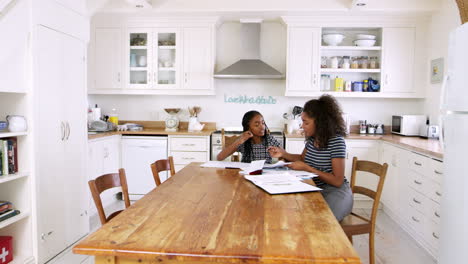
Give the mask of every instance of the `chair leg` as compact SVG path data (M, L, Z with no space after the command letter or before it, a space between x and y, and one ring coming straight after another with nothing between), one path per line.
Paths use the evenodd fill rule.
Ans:
M351 243L352 244L353 244L353 240L352 235L347 235L348 238Z
M374 230L370 230L372 231L369 234L369 264L373 264L375 263L374 246L374 235L375 231Z

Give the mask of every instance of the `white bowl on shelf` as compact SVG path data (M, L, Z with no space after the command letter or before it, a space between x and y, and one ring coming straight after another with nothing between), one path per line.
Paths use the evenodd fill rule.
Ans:
M357 39L359 40L355 40L354 43L356 46L367 47L371 47L375 45L376 41L377 40L361 39Z
M375 40L376 38L376 36L375 35L365 34L356 34L356 39L359 40Z
M337 34L335 33L333 34L324 34L322 37L323 40L325 44L326 44L329 46L335 46L341 43L345 37L345 36L341 34Z

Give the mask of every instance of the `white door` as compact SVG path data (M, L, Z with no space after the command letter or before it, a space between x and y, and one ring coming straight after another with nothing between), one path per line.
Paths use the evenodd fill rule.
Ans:
M148 89L152 88L155 82L153 71L153 51L152 47L153 43L152 38L152 28L130 28L127 33L125 40L126 55L125 62L127 88L142 89Z
M183 79L183 89L212 89L213 62L213 58L212 54L213 50L212 44L213 44L211 28L184 28L183 40L184 44L183 54L184 58L183 62L184 68L182 79Z
M44 27L38 26L35 50L36 57L35 64L35 102L37 106L34 120L36 125L35 133L36 165L37 198L38 238L38 253L39 263L43 263L58 253L65 247L64 222L64 215L65 209L63 187L65 183L63 172L65 168L64 162L66 127L64 120L63 97L63 85L61 77L63 73L69 66L63 64L65 52L67 48L63 40L64 35Z
M123 81L122 68L123 64L122 61L123 55L122 44L123 46L122 32L120 28L97 28L95 31L95 43L94 66L94 89L121 89Z
M319 78L318 74L319 70L318 66L320 62L319 56L320 38L320 28L295 28L293 27L288 29L287 64L287 82L286 95L292 92L299 92L305 95L309 92L319 91Z
M66 50L63 54L58 54L62 57L64 68L60 77L62 81L62 99L66 125L65 150L64 156L65 160L65 167L63 172L64 182L62 194L64 195L65 211L64 225L67 245L71 244L87 234L89 227L88 217L86 213L88 202L89 190L87 185L86 166L87 117L86 92L86 73L85 52L86 48L84 42L68 36L63 36L62 42Z
M408 93L415 92L416 87L413 82L415 43L415 28L383 28L383 46L384 48L383 53L382 74L381 80L382 86L382 92L389 93Z
M443 128L445 133L444 140L445 140L444 157L444 178L442 187L441 216L440 245L440 256L439 263L463 263L468 257L468 251L465 249L468 244L468 230L467 191L468 181L466 175L466 150L468 146L468 114L453 114L444 116Z
M161 159L167 159L167 137L122 137L122 165L126 172L129 192L132 199L138 199L149 192L156 187L151 169L151 163ZM162 181L167 178L167 173L163 171L160 175Z
M468 89L466 89L468 78L466 71L466 63L468 60L468 51L466 48L468 45L468 24L464 24L451 33L448 54L448 75L449 77L444 95L446 100L444 108L447 110L456 111L468 111Z
M158 28L153 30L153 56L152 61L154 66L152 75L153 87L160 89L177 89L182 87L180 84L183 59L181 54L183 46L179 29L173 28Z

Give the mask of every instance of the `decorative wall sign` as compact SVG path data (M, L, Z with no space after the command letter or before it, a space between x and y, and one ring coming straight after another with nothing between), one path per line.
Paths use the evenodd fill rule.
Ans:
M271 96L251 96L245 95L233 96L229 96L225 94L224 97L224 102L226 103L247 104L276 104L278 100Z
M442 81L444 73L444 60L443 58L439 58L431 61L431 83L438 83Z

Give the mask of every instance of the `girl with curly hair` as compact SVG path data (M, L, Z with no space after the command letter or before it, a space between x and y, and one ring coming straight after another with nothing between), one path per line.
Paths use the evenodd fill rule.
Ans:
M299 170L311 172L318 175L314 180L317 186L323 189L322 194L336 218L340 221L351 212L353 204L352 193L349 184L344 176L346 151L346 147L344 138L346 131L345 123L342 117L342 111L336 100L331 95L323 95L318 99L310 100L304 105L304 109L301 115L303 123L302 127L304 131L306 142L305 148L301 155L291 154L278 147L270 147L269 152L272 157L283 158L292 162L288 167L295 170Z
M243 131L244 131L235 142L230 145L225 147L217 156L217 160L223 160L238 150L242 154L242 158L241 162L246 162L248 163L255 160L266 160L265 163L272 163L272 158L267 149L271 146L280 146L280 143L275 138L270 135L262 115L257 111L252 110L244 114L242 121Z

